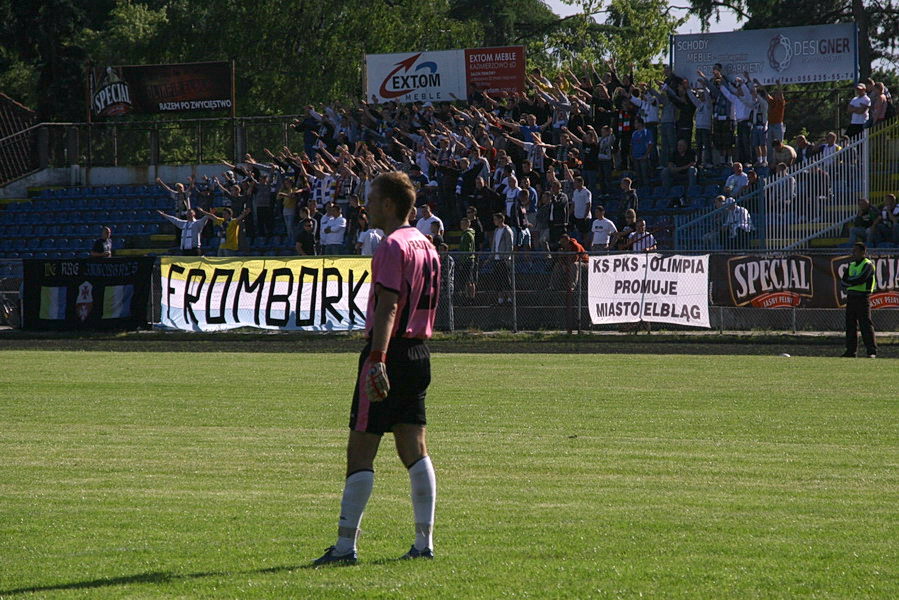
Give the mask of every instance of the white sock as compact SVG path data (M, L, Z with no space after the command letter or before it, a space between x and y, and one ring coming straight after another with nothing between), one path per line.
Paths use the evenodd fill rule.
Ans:
M430 458L426 456L416 462L408 469L411 483L411 496L414 514L416 537L414 547L419 550L433 549L433 542L432 535L434 519L436 496L436 478Z
M374 473L371 469L353 473L347 477L341 503L341 510L338 529L338 537L334 552L338 555L346 554L356 549L356 542L359 532L359 528L366 505L373 489Z

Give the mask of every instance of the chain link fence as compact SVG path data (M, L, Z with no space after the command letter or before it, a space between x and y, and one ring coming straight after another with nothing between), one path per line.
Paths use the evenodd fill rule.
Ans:
M576 261L577 256L569 253L532 251L515 253L505 258L489 253L468 254L448 253L443 256L444 284L438 315L437 327L442 330L510 331L543 330L578 332L587 331L636 331L638 324L606 325L592 325L588 305L588 264ZM767 331L798 332L807 331L842 332L845 326L845 311L841 308L763 308L715 304L714 294L709 293L709 316L711 329L723 333L739 331ZM899 310L872 310L875 327L878 331L899 331ZM687 326L652 322L652 330L680 331L696 329ZM798 253L777 253L758 257L770 256L775 261ZM710 293L717 286L726 286L728 282L710 280ZM895 289L899 281L888 282ZM899 253L893 256L899 263Z
M443 277L436 327L443 331L565 331L569 332L610 331L636 331L641 327L658 331L696 330L686 326L661 323L610 325L592 325L588 307L588 266L571 253L527 251L503 256L484 252L473 254L450 252L442 255ZM710 293L709 315L711 330L721 333L749 331L796 332L842 332L845 325L844 309L838 308L759 308L752 306L727 306L714 303L716 294ZM0 260L0 317L15 309L15 313L1 325L18 327L22 266L21 260ZM899 309L881 309L871 312L877 332L899 332ZM161 294L159 260L156 260L147 315L152 323L158 323ZM878 285L899 288L899 272L893 272L891 281L881 281ZM769 256L779 260L798 253L777 253ZM710 292L727 282L710 280ZM888 256L899 266L899 252ZM628 254L613 254L607 256L624 257ZM746 255L732 254L734 258Z

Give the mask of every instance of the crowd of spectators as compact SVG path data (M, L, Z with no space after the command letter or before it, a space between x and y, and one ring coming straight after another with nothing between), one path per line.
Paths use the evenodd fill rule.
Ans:
M527 91L498 99L476 90L469 102L431 102L309 106L291 126L303 135L303 149L284 147L259 159L249 154L216 177L165 186L173 198L173 213L164 215L179 231L182 251L200 253L208 221L223 241L217 247L223 256L243 251L252 237L273 235L276 219L283 220L286 245L300 254L371 254L383 234L369 227L365 207L372 179L384 171L402 170L408 174L418 192L417 226L440 247L446 245L447 232L473 232L465 250L491 252L560 249L564 235L588 250L651 250L659 245L642 218L639 191L653 185L693 187L704 173L723 183L724 199L716 204L729 211L721 225L731 243L742 243L752 228L752 205L739 199L761 188L760 174L786 177L791 164L839 151L838 135L831 133L815 144L799 134L793 147L786 142L785 100L780 84L770 90L747 76L727 77L718 65L708 77L700 71L695 85L667 69L661 82L640 82L608 60L601 72L588 63L579 75L566 69L550 80L536 68L527 75ZM870 81L860 84L848 110L851 116L848 137L892 115L887 87ZM221 217L210 214L217 190L222 194ZM671 198L671 208L685 206L686 197ZM797 194L795 181L786 188Z

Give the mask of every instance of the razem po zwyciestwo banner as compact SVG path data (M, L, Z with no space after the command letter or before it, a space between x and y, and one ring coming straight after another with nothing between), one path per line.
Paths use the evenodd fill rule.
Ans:
M699 69L711 78L713 65L719 62L723 67L724 74L732 78L745 72L763 84L772 84L779 80L784 84L855 80L858 72L858 59L856 25L852 23L777 28L717 33L674 35L671 39L671 65L674 73L696 84Z
M708 291L709 255L697 255L693 256L635 253L591 257L589 262L588 289L589 310L592 323L601 324L644 322L658 322L709 328Z
M120 116L133 113L158 113L203 110L231 110L233 103L231 80L231 65L227 62L210 62L161 65L123 66L108 66L92 68L90 73L91 111L95 117Z
M243 327L267 329L318 331L347 331L364 329L371 278L371 258L295 258L246 260L229 258L197 258L165 257L161 259L161 301L160 324L165 327L191 331L215 331Z
M379 103L391 101L406 103L420 101L440 102L467 99L466 75L463 50L448 50L444 51L366 55L367 99Z

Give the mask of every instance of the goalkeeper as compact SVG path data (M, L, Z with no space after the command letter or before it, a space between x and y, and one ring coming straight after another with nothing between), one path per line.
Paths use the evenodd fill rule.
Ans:
M408 220L417 195L406 174L394 172L380 175L372 183L367 207L372 227L381 228L385 234L372 259L372 283L366 317L368 342L360 357L358 377L351 410L345 486L341 503L337 542L315 561L315 565L338 563L353 564L357 561L356 543L364 510L373 488L374 476L373 464L383 433L393 432L398 455L409 472L415 527L415 542L402 558L433 558L432 534L436 489L434 470L427 452L425 434L425 394L431 378L429 350L423 341L431 337L440 289L440 262L434 247Z

